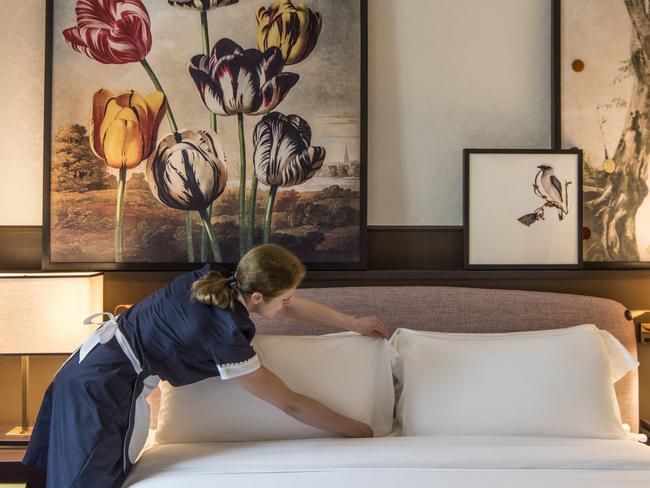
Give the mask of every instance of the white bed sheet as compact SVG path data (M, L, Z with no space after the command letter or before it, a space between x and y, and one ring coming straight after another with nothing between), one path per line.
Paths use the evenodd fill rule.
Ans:
M259 442L162 444L152 446L143 453L123 487L135 488L210 487L215 486L273 488L307 486L316 488L372 486L378 488L401 486L416 487L559 487L650 487L650 448L635 441L623 440L511 437L440 437L390 437L367 439L346 439L338 438Z

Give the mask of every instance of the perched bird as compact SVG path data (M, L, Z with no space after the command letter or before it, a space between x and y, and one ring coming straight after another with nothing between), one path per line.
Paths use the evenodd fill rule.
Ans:
M561 183L555 175L552 166L542 164L536 167L541 170L541 185L548 201L556 204L560 207L559 216L562 220L563 213L567 213L566 203L563 196L563 188Z
M536 167L540 170L536 173L533 185L533 190L535 195L544 200L544 204L533 211L516 219L522 224L529 227L539 220L545 220L544 213L545 208L555 208L558 213L558 219L561 221L568 212L568 200L563 195L563 189L566 194L568 187L571 183L570 181L565 182L564 188L560 181L554 174L553 166L543 164ZM541 189L540 187L539 180L541 180Z

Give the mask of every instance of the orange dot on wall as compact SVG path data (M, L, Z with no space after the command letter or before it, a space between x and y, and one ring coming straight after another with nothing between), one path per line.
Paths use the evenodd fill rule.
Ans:
M572 68L575 72L579 72L583 71L585 66L583 61L579 59L577 59L572 62Z
M583 227L583 238L584 240L588 240L590 238L591 234L591 230L587 227Z

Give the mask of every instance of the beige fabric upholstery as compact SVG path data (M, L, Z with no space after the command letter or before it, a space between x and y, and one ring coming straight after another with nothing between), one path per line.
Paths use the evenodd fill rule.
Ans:
M586 323L592 323L614 335L637 357L636 341L633 323L624 318L625 307L619 303L608 299L576 295L541 292L434 286L372 286L368 287L342 287L298 289L295 295L314 300L351 315L376 315L382 319L391 333L398 327L422 330L453 332L504 332L560 328ZM335 328L312 326L278 316L270 321L259 316L252 316L259 334L302 335L335 332ZM634 431L638 432L638 377L636 371L629 374L616 384L616 390L623 419ZM152 403L156 410L157 397L151 397ZM155 427L155 417L151 423Z

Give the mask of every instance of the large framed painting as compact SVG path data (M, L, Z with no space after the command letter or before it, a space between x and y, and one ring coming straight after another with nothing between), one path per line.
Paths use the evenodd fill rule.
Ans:
M566 150L464 149L464 217L465 269L574 269L582 266L581 150Z
M650 200L648 196L648 156L650 140L650 127L648 123L650 76L650 44L646 41L650 33L650 12L647 2L638 0L613 0L605 1L583 0L554 0L556 5L555 25L555 83L556 147L580 147L584 152L584 253L585 267L650 267Z
M367 0L307 0L300 4L285 0L47 0L43 265L45 269L188 269L205 260L233 264L253 246L270 241L294 252L310 269L362 269L366 267L366 20Z

